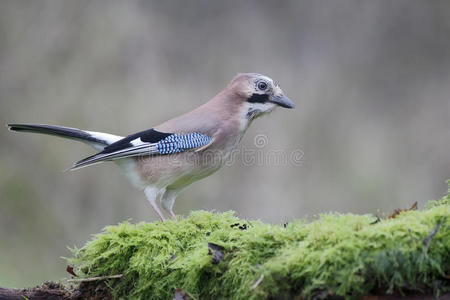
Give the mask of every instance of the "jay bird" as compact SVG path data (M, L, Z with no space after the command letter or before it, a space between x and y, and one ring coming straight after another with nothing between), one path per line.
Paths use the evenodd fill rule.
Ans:
M7 124L12 131L48 134L81 141L97 149L99 152L75 163L69 170L73 170L106 161L113 161L121 168L133 185L144 191L148 200L162 221L166 220L157 203L158 199L170 216L174 218L173 206L176 198L182 189L192 183L210 175L219 169L225 162L239 142L253 120L272 111L275 107L294 108L292 101L284 95L280 87L269 77L254 73L244 73L236 76L225 88L209 101L197 108L187 113L169 120L153 128L124 137L110 134L57 126L38 124Z

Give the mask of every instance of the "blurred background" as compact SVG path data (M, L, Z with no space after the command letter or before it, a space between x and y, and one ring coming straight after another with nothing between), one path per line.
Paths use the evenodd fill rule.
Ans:
M267 117L256 120L246 134L240 148L264 155L276 151L286 154L301 153L301 161L282 163L268 159L260 163L245 163L239 153L234 161L214 175L190 186L176 199L175 212L185 216L192 210L235 211L240 217L278 223L330 211L384 215L399 207L408 207L416 200L421 208L427 200L440 198L448 190L445 182L450 176L450 1L440 1L355 1L139 1L34 1L2 0L0 6L0 123L15 122L46 123L125 135L149 128L200 105L220 91L238 72L258 72L274 78L297 106L295 110L279 109ZM113 164L109 163L72 172L62 172L74 162L95 152L84 144L48 136L10 133L5 126L0 132L0 287L24 287L68 276L62 256L70 256L67 246L80 246L107 225L127 220L134 222L157 220L143 193L132 187ZM263 145L254 143L257 136L265 137Z

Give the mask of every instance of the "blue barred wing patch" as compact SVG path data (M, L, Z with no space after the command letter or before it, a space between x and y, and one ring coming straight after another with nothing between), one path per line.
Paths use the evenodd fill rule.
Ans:
M184 135L173 134L160 141L156 145L159 154L171 154L176 153L183 152L190 149L201 147L210 143L212 139L208 136L203 134L197 133L193 133Z

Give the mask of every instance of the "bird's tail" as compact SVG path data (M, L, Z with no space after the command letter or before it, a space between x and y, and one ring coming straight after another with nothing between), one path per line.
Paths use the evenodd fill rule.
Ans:
M85 143L93 147L98 150L103 150L107 146L121 139L122 137L106 133L86 131L74 128L42 124L8 124L9 130L19 132L29 132L36 133L59 136L60 137L77 140Z

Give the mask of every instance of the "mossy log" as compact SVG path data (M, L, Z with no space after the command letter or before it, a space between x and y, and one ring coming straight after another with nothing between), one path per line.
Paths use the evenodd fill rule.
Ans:
M125 222L115 226L109 226L80 249L72 249L73 257L68 259L73 280L82 282L72 287L56 286L60 294L57 299L107 299L112 298L147 299L358 299L371 296L365 299L398 299L404 296L409 299L450 299L450 194L440 200L429 202L423 210L412 210L397 212L389 218L378 218L371 215L363 215L328 213L319 215L312 221L297 220L286 224L266 224L261 222L238 219L230 212L221 214L202 211L193 212L189 217L161 222L132 224ZM22 291L0 289L0 299L20 299L8 297L20 295L35 299ZM69 291L63 294L60 290L65 288Z
M322 214L312 221L298 221L276 225L238 219L230 212L221 214L202 211L193 212L189 217L163 222L131 224L127 222L108 227L80 249L73 249L74 258L69 259L69 264L75 267L75 272L80 278L121 274L121 278L108 280L108 286L115 297L127 297L139 299L173 299L177 290L190 299L264 299L268 298L287 299L317 299L337 297L351 299L373 294L428 294L437 297L450 291L450 195L438 201L432 201L422 211L414 210L401 212L390 218L379 219L371 215L340 214L332 213Z

